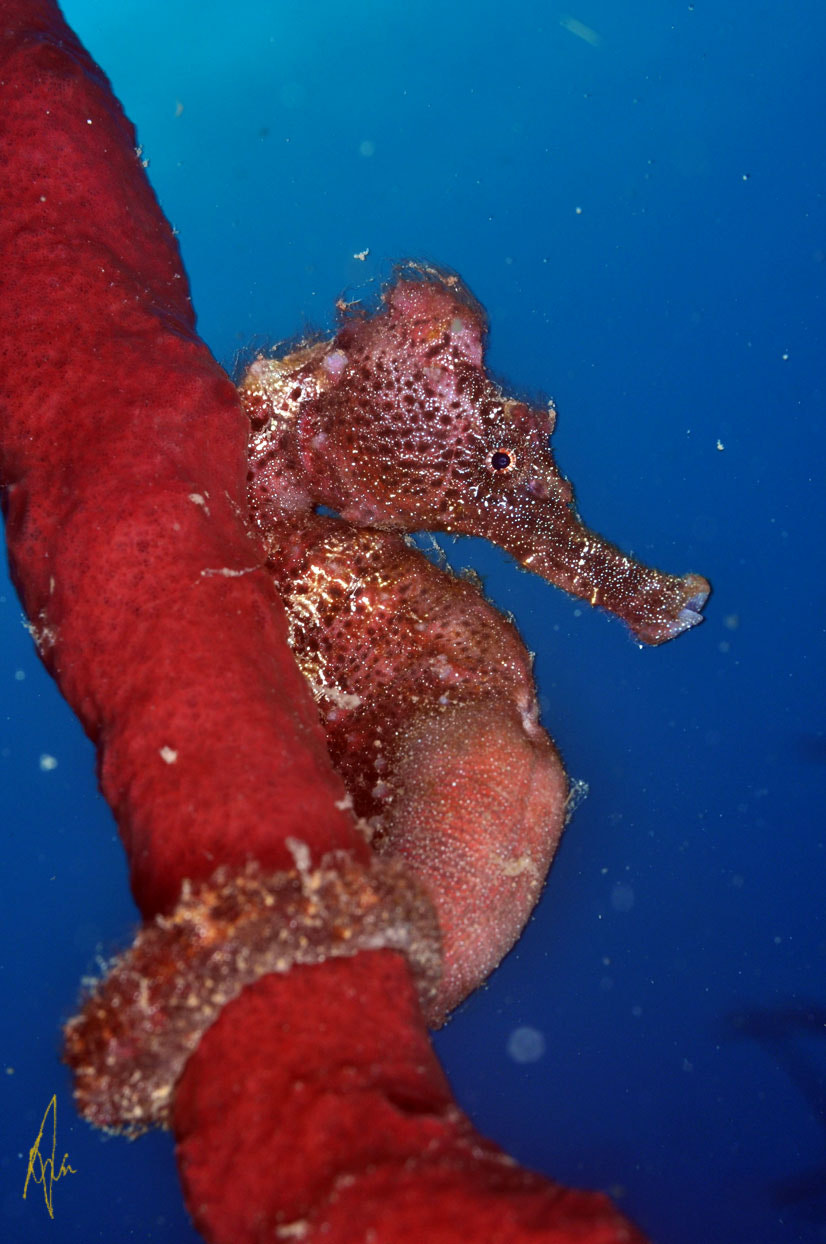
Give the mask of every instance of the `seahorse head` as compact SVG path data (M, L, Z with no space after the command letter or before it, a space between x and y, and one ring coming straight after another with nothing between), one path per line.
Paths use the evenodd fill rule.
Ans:
M706 580L694 573L678 578L642 565L584 526L574 510L572 488L557 467L549 442L556 418L553 405L538 408L506 395L484 368L485 313L457 277L409 264L386 291L377 313L346 309L337 335L275 360L256 360L241 388L252 421L251 492L259 518L274 507L326 505L355 525L409 531L430 530L484 537L505 549L527 567L575 595L622 617L641 641L657 644L696 624L710 589Z
M353 522L409 530L431 529L472 534L509 545L526 521L533 526L541 509L570 506L571 488L559 473L547 443L555 418L554 408L534 409L505 395L484 370L485 316L459 278L408 268L385 293L378 315L347 314L322 364L326 374L322 392L305 406L300 419L301 458L314 495Z

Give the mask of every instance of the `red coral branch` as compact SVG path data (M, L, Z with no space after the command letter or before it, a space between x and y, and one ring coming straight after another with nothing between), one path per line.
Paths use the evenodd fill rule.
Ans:
M315 707L286 645L283 611L245 520L246 425L233 387L198 336L177 246L140 166L135 135L101 74L47 0L4 0L1 123L5 164L2 220L2 467L10 564L42 656L99 749L102 791L116 813L130 860L134 895L145 917L176 903L183 879L197 880L252 857L265 869L292 865L284 838L297 832L318 853L338 846L367 853L343 808L344 787L330 766Z
M187 1204L208 1238L239 1242L272 1238L338 1244L644 1244L644 1239L602 1195L568 1190L522 1168L477 1133L456 1106L427 1039L406 968L397 956L383 952L311 968L285 977L268 976L223 1013L190 1060L176 1094L174 1121ZM262 1187L261 1162L268 1165L269 1178Z
M184 881L199 889L219 868L238 875L252 859L265 875L284 869L301 890L308 925L344 942L349 930L323 907L310 866L289 840L300 839L315 863L333 849L346 851L355 873L344 900L371 921L370 854L347 809L343 785L330 766L314 707L286 644L283 611L245 520L246 426L231 385L198 338L176 244L142 172L131 128L102 76L49 0L0 0L0 141L3 158L0 464L11 566L41 654L99 749L101 785L121 828L139 908L175 936ZM609 1242L641 1239L602 1196L565 1191L518 1168L475 1133L454 1104L429 1048L407 959L396 950L379 949L309 964L300 955L236 994L227 989L221 957L203 986L212 1000L233 997L204 1035L173 1090L172 1119L188 1204L206 1239L236 1244L263 1238L402 1241ZM184 952L170 977L133 984L148 1027L162 1027L171 1004L185 1007L191 958ZM236 892L198 926L202 943L224 926L242 927ZM130 1040L121 1039L117 1055L128 1065Z

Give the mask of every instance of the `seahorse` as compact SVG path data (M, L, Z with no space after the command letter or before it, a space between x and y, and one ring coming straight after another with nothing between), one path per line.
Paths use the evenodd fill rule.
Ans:
M333 759L376 851L400 855L431 891L443 938L444 972L435 1019L441 1019L484 979L516 941L536 902L567 819L568 783L558 751L540 723L530 656L514 628L469 580L439 568L408 543L405 533L428 530L484 536L550 582L622 617L642 643L661 643L699 622L710 585L695 573L679 578L645 567L584 526L575 511L571 486L557 468L549 443L555 409L536 409L505 395L484 370L487 324L482 309L457 276L418 265L406 265L385 290L376 313L343 307L335 338L303 342L285 353L254 359L241 380L239 391L250 420L249 493L252 516L264 539L269 567L287 608L292 650L315 696Z

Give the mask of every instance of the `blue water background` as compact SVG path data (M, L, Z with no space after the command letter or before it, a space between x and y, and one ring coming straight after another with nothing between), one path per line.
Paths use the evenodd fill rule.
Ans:
M541 903L518 948L435 1040L458 1098L479 1127L522 1161L564 1182L608 1189L658 1244L813 1244L826 1239L826 1029L801 1017L826 1006L824 892L824 315L826 158L823 74L826 9L821 0L777 3L573 0L551 3L300 3L71 0L65 10L136 122L153 184L180 237L203 336L228 369L241 349L332 325L335 298L387 275L393 261L411 255L456 268L490 312L490 367L520 393L557 400L556 454L587 521L624 547L672 572L701 571L715 586L703 626L661 649L640 651L620 624L579 605L475 542L446 543L455 562L477 566L492 600L515 616L535 659L545 721L574 776L591 787L568 830ZM20 1244L43 1241L195 1241L178 1190L170 1137L156 1134L134 1143L100 1137L74 1116L58 1031L95 959L127 943L136 916L112 819L96 790L92 749L35 656L12 587L0 586L0 810L4 845L0 948L2 1106L0 1238ZM53 1223L36 1188L21 1196L28 1150L52 1093L58 1097L58 1145L78 1172L55 1187Z

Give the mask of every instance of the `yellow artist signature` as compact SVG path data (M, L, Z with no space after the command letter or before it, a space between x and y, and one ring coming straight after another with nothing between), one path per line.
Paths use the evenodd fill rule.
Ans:
M56 1114L57 1110L56 1095L53 1095L43 1117L37 1137L29 1152L28 1168L23 1193L25 1200L30 1179L43 1186L44 1198L50 1217L54 1219L53 1206L53 1185L67 1173L78 1173L68 1163L68 1153L64 1153L59 1169L55 1172L56 1130ZM44 1158L40 1152L40 1148L50 1111L52 1116L51 1156Z

